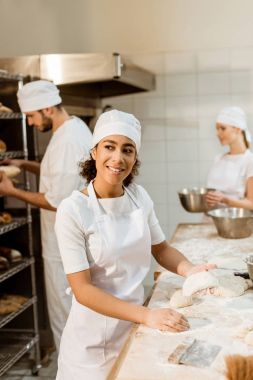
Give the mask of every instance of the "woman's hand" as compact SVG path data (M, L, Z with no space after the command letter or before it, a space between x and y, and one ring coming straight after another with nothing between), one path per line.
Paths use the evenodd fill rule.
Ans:
M212 207L219 203L227 204L228 198L222 192L218 191L210 191L205 195L205 199L207 203L210 207Z
M191 268L186 274L186 278L187 277L191 275L199 272L206 271L214 269L218 268L217 267L215 264L209 263L201 263L203 264L196 265Z
M172 309L166 308L161 308L159 309L148 309L147 315L144 324L149 327L163 331L180 332L188 330L190 326L187 320L183 315Z

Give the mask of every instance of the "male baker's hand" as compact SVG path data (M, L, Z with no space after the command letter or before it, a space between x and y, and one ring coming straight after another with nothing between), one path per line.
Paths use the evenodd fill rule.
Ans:
M187 320L183 315L172 309L168 308L161 308L159 309L148 309L146 317L144 324L149 327L163 331L180 332L188 330L190 326Z
M0 171L0 194L3 195L11 195L15 187L14 187L12 182L3 171Z

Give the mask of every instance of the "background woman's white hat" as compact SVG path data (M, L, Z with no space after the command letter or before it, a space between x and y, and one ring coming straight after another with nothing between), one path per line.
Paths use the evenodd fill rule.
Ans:
M18 100L19 105L22 112L31 112L40 110L45 108L54 106L59 104L63 101L59 95L59 90L52 82L44 80L39 80L37 81L30 82L26 84L19 90L17 94Z
M239 107L238 107L232 106L234 107L226 107L223 109L221 111L218 115L216 122L221 124L228 125L239 128L244 131L245 131L245 135L248 142L252 141L251 140L251 135L248 129L247 124L246 116L244 111Z
M137 154L140 148L141 142L141 126L139 121L131 114L124 112L116 110L111 110L101 114L97 121L94 129L92 143L92 147L94 147L104 138L111 135L122 135L127 137L135 143Z

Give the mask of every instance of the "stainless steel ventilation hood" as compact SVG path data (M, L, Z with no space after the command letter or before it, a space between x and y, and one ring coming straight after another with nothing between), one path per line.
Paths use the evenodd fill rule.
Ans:
M146 70L136 66L117 53L111 54L50 54L35 56L27 56L3 59L0 58L0 69L6 70L10 73L24 75L28 80L39 79L37 78L51 80L60 88L64 103L75 106L84 105L88 106L99 107L102 98L147 91L151 90L155 88L155 76Z

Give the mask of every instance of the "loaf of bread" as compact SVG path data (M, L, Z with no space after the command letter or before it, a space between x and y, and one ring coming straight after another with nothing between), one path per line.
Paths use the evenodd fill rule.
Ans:
M11 113L14 111L8 107L4 106L0 101L0 112L3 113Z
M8 247L6 247L0 246L0 256L2 256L6 258L11 263L13 263L21 261L23 257L22 256L22 255L18 250L12 249Z
M8 259L6 257L0 256L0 270L5 270L9 269L10 265Z
M0 224L7 224L11 222L12 221L12 217L10 213L6 212L0 212Z
M24 296L18 295L8 294L6 295L2 295L0 298L0 315L8 314L17 311L29 298Z
M12 165L0 165L0 171L6 172L4 173L8 176L6 177L12 178L16 176L21 172L20 168L16 167L18 166Z
M0 298L2 299L13 302L14 303L18 303L19 305L23 305L29 298L25 296L21 295L13 294L5 294Z
M0 153L2 153L6 151L7 149L7 147L4 141L0 139Z

